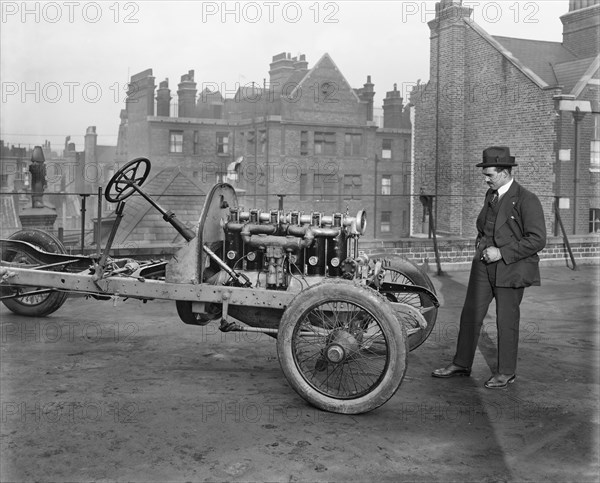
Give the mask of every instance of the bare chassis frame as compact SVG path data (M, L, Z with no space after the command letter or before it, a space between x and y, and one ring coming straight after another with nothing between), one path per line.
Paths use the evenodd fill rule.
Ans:
M63 293L80 293L103 299L131 298L143 300L175 300L181 321L194 325L202 325L220 317L222 331L239 330L277 334L277 349L282 371L294 389L311 404L328 411L356 414L374 409L387 401L398 389L404 377L411 333L415 335L413 349L425 340L431 330L425 316L435 318L435 309L440 305L426 277L406 278L411 282L418 279L431 288L401 283L393 274L405 275L376 257L371 263L355 254L354 260L361 268L347 274L353 281L327 276L292 276L297 282L285 291L259 285L257 276L254 287L248 273L230 268L212 249L223 242L223 222L229 209L238 205L235 190L227 184L215 185L206 200L197 231L191 230L143 193L139 187L147 175L149 160L140 158L123 167L110 181L106 196L109 201L118 202L116 217L103 254L98 258L65 254L59 243L48 242L49 234L25 233L0 242L3 261L0 265L0 299L7 305L10 298L26 297L30 294L53 294L53 302L39 312L53 313L64 301ZM165 218L187 241L169 261L151 261L141 264L128 260L108 260L108 254L123 212L124 200L136 190L160 211ZM358 237L364 230L365 220L360 211L355 218L348 217L350 235ZM259 318L241 318L247 328L227 319L240 317L239 307L258 309ZM431 302L414 305L400 302L396 295L403 292L424 297ZM33 313L9 308L19 314L37 316ZM4 257L4 250L22 255ZM18 287L34 287L33 291L23 291ZM141 175L136 171L141 166L146 170ZM27 265L26 259L34 260L34 265ZM113 187L118 194L109 196ZM217 312L209 305L219 305ZM387 270L393 275L387 281Z
M63 291L104 296L150 300L158 299L188 301L194 303L217 303L223 305L223 319L227 318L227 309L229 305L238 305L285 310L297 293L234 286L212 285L201 283L176 283L131 276L111 276L98 280L92 274L61 272L21 268L3 264L0 268L0 283L14 285L43 287ZM437 302L436 297L427 288L411 285L386 283L388 289L421 293L430 297ZM389 302L392 307L401 306L406 309L405 305ZM259 328L258 330L277 332L277 330Z

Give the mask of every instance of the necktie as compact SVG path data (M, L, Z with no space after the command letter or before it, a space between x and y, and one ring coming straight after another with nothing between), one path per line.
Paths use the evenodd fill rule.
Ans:
M490 206L493 207L495 206L498 201L498 192L495 190L494 189L492 197L490 201Z

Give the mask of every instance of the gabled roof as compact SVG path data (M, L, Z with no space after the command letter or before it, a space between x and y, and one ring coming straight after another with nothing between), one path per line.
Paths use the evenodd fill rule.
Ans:
M351 93L355 98L358 103L360 100L354 89L351 88L349 83L328 53L324 53L321 57L309 71L303 72L301 78L297 81L297 85L290 95L291 99L295 97L297 93L296 91L303 88L303 87L309 90L310 86L302 86L306 82L310 82L309 79L312 73L313 73L318 69L327 62L330 62L337 72Z
M548 82L545 80L530 67L525 64L514 54L504 46L495 38L489 34L481 27L473 21L469 19L462 19L466 24L477 33L504 56L509 61L519 69L524 74L534 82L539 88L545 88L549 86ZM551 84L554 85L555 81Z
M0 199L0 224L3 231L9 228L15 228L19 227L19 219L17 213L17 207L14 202L14 196L2 196ZM8 236L3 233L2 237Z
M202 90L198 97L198 103L205 102L205 100L209 100L213 102L218 101L223 102L223 97L220 91L213 91L207 87L203 90Z
M554 69L560 85L564 86L563 92L566 94L572 93L576 85L586 74L592 65L594 60L593 56L592 58L580 59L560 63L554 66Z
M597 75L600 65L600 56L585 58L579 58L560 42L544 41L497 36L492 36L472 20L466 18L462 20L483 38L525 75L541 88L558 87L563 87L563 94L571 94L577 97L592 78ZM429 83L411 92L411 102L416 102L418 95L425 92Z
M581 92L582 88L597 71L598 57L592 57L584 59L579 58L559 42L542 41L496 36L492 36L470 19L464 19L465 23L484 38L514 65L541 88L556 87L562 87L564 95L571 93L577 95Z
M176 214L177 218L189 227L196 225L200 217L204 202L205 193L192 179L188 177L178 168L165 168L143 186L143 190L164 209L172 211ZM162 215L147 201L139 195L134 195L125 200L124 215L114 240L114 245L121 245L125 243L167 244L179 242L183 240L176 230L168 223L162 219ZM114 218L114 212L106 218Z
M594 58L592 59L587 69L584 73L579 79L573 88L571 92L576 98L581 94L584 89L592 79L598 80L600 72L600 53Z
M553 66L560 63L566 63L577 60L577 57L560 43L556 42L513 38L498 36L493 36L501 45L522 63L534 72L550 86L563 85Z
M244 100L250 100L255 101L260 100L264 97L263 95L264 89L257 85L251 84L253 85L248 85L240 86L237 90L234 96L234 100L237 102Z

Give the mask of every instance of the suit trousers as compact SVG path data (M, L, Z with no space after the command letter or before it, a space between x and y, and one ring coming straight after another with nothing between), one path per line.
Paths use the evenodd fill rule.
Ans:
M464 305L461 313L459 333L456 352L454 359L454 364L470 368L472 365L482 325L491 302L495 297L496 303L496 320L498 339L497 372L501 374L512 374L516 373L520 315L520 305L525 288L495 287L496 264L501 262L486 264L477 257L473 261Z

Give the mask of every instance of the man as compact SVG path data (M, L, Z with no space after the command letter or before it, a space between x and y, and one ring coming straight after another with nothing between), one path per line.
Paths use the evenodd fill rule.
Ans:
M546 245L546 230L542 206L537 196L519 185L512 177L512 168L517 165L508 147L494 146L483 151L483 162L475 165L482 168L485 180L489 187L483 208L477 219L476 252L472 264L465 302L461 313L459 334L456 352L452 363L445 367L433 371L432 376L440 378L470 375L482 323L492 299L496 298L496 310L498 338L497 370L485 384L486 388L492 389L503 388L515 381L519 332L520 306L525 286L540 285L539 258L538 254Z

